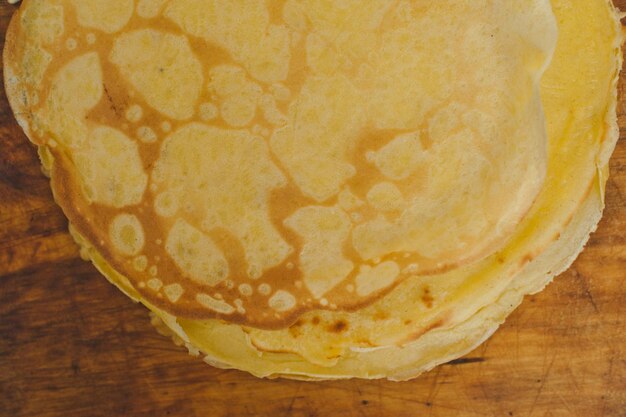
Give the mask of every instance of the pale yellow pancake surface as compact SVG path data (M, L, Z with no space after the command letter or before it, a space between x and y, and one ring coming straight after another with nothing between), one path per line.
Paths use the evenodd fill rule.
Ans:
M284 327L308 310L345 311L370 304L412 276L451 270L482 259L502 248L529 210L543 187L547 166L547 136L538 84L552 57L558 33L549 0L343 1L271 0L25 0L11 23L5 53L7 89L15 114L32 141L44 148L51 167L54 194L76 229L150 304L183 317L214 318L261 327Z

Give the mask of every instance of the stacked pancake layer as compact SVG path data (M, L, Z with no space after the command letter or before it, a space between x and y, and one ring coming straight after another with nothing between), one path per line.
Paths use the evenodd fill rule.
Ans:
M6 90L18 121L39 151L57 198L84 253L113 284L152 310L160 325L213 365L243 369L256 375L301 378L408 378L467 352L491 334L527 293L536 292L573 261L601 216L608 161L617 138L615 114L616 86L621 60L621 29L616 11L607 0L444 1L333 1L93 0L26 0L9 27L4 57Z

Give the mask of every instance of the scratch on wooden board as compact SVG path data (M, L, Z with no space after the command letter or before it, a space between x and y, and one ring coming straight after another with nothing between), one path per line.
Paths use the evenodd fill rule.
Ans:
M288 415L289 413L290 415L292 410L296 400L301 397L298 396L301 390L302 386L302 384L298 384L296 391L293 396L289 404L287 411Z
M613 350L612 353L609 363L606 380L610 386L613 368L613 364L615 357L615 353ZM600 399L602 399L602 411L600 416L603 417L605 416L607 404L607 401L605 396L604 396Z
M570 415L574 415L574 413L570 406L569 406L568 402L563 396L561 393L557 392L557 395L563 405L567 410L570 414Z
M541 379L539 389L538 387L537 393L534 399L528 415L528 417L532 416L537 404L545 386L546 382L554 363L556 358L556 352L555 352L548 366L544 372Z
M461 386L464 387L464 393L466 398L468 398L469 397L467 392L469 387L470 387L470 384L465 376L464 372L462 367L454 367L453 369L455 370L458 377L460 378L461 382Z
M596 302L590 290L587 282L585 277L574 267L572 270L577 280L580 284L583 290L584 294L586 298L590 302L593 307L595 312L599 313L600 311Z
M569 381L573 384L575 391L576 395L577 394L581 393L581 388L578 382L578 380L577 375L573 372L571 367L569 363L566 367L566 370L569 375Z
M461 408L439 403L435 406L439 408L462 413L464 413L459 415L472 415L467 413L470 412L475 415L486 416L493 416L493 413L489 413L481 411L469 410L466 408ZM406 397L393 395L385 392L381 392L382 397L386 399L409 403L419 404L427 407L428 401L424 401L418 400L412 397ZM354 392L350 385L333 385L333 388L345 392ZM307 384L316 385L326 389L328 387L328 383L323 381L311 381ZM370 396L370 392L359 390L360 394L364 393ZM411 395L415 394L411 392L407 393ZM353 380L356 383L360 380Z
M31 259L35 260L42 246L42 242L40 241L36 241L31 254Z
M435 372L435 373L429 392L427 399L426 406L429 407L429 411L428 416L431 416L433 411L432 409L432 405L437 394L438 388L438 380L443 367L438 367Z

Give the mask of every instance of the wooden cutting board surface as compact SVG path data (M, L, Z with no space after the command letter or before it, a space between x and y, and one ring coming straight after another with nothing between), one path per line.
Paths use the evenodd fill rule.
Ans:
M47 179L41 174L37 154L14 121L2 90L0 98L0 417L102 416L201 416L222 417L257 416L332 417L353 416L399 417L408 416L626 416L626 142L621 140L612 159L605 217L576 264L539 295L528 297L493 337L469 355L404 384L381 381L300 382L256 379L242 372L212 369L152 329L146 309L133 303L102 278L91 265L79 259L77 249L67 232L67 222L52 198ZM0 4L0 33L4 33L15 6ZM623 99L619 108L621 132L626 135L626 106ZM626 0L616 1L626 10Z

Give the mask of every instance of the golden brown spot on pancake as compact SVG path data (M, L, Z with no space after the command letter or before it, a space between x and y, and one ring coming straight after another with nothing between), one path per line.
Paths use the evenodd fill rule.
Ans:
M344 321L342 320L338 320L331 325L327 328L329 332L336 333L341 333L347 330L348 328L348 324Z
M302 319L298 319L297 321L292 324L289 328L289 332L292 337L296 338L303 334L303 330L302 328L305 324L304 320Z
M314 325L318 325L320 323L320 319L319 316L314 316L312 320L311 321L312 324Z
M525 265L532 261L534 258L535 257L531 254L526 254L528 255L523 256L519 262L519 265L523 267Z
M356 342L357 344L361 346L372 347L376 347L376 344L375 344L368 339L358 339Z
M432 308L434 299L428 286L425 286L422 291L422 295L421 298L422 302L426 305L427 308Z
M297 338L303 334L302 330L299 326L291 325L288 330L290 335L294 338Z
M387 320L390 316L388 312L384 310L380 309L377 309L373 316L373 319L379 321Z
M423 335L430 331L443 326L447 321L447 319L440 319L428 325L417 331L410 334L404 339L398 343L398 346L402 346L408 343L412 342L416 340Z

